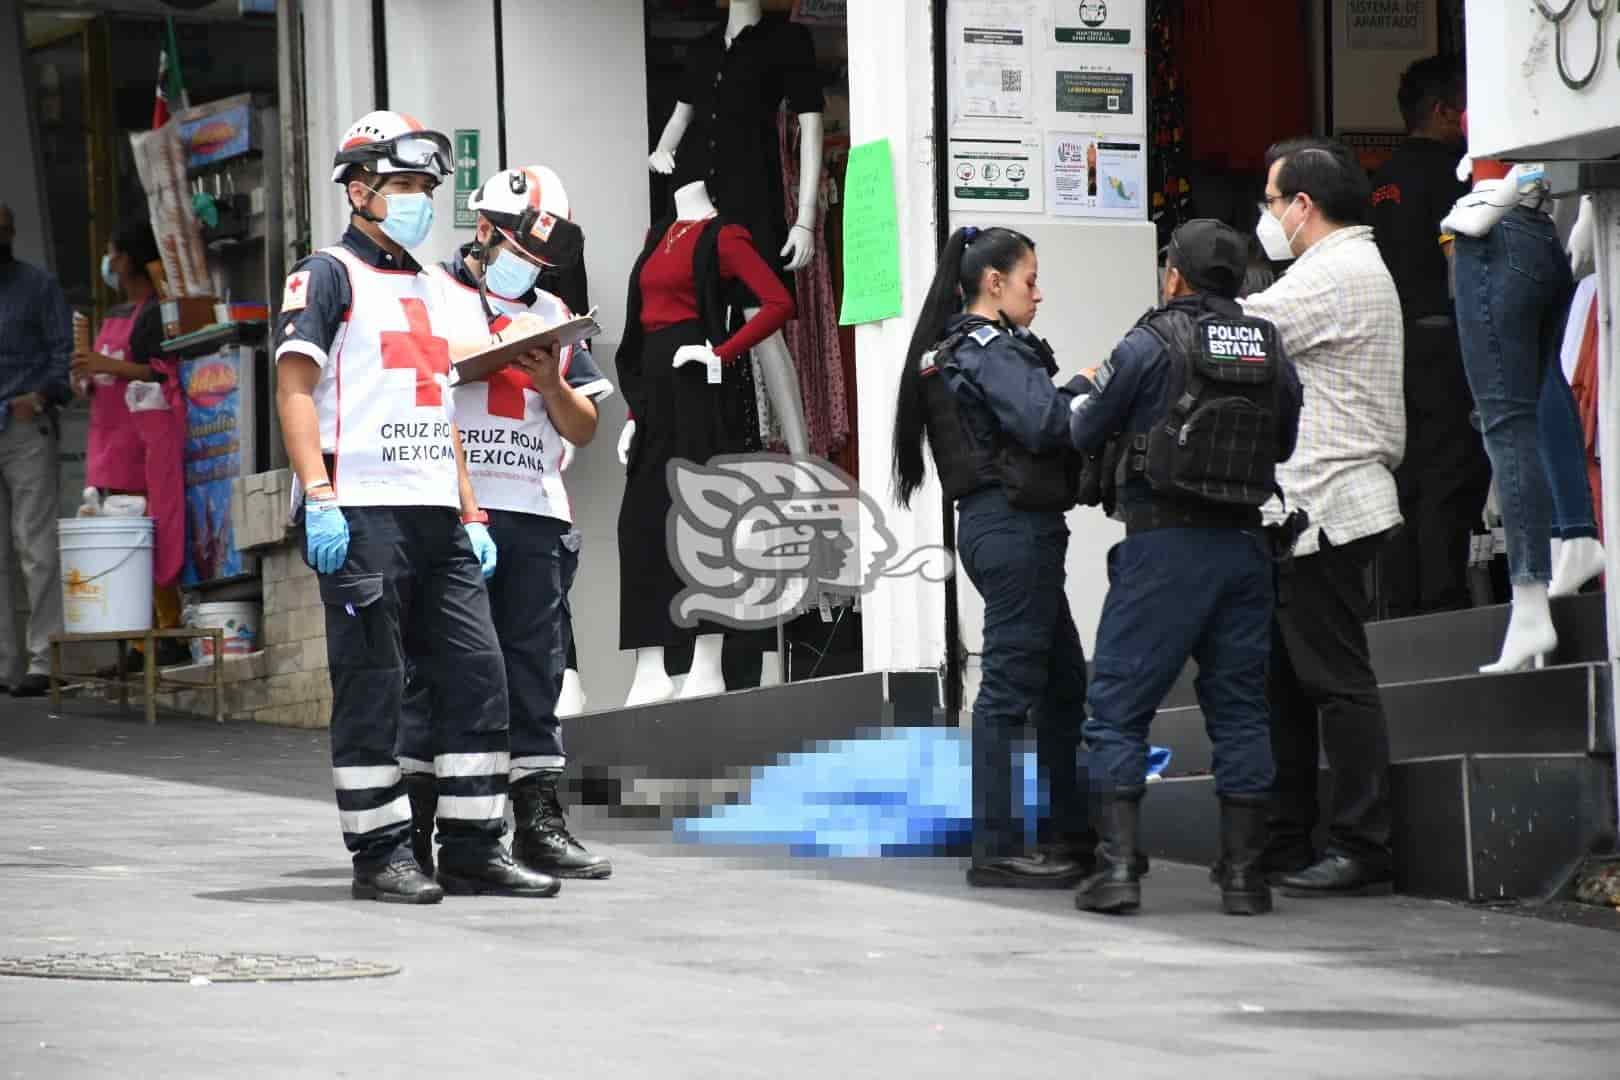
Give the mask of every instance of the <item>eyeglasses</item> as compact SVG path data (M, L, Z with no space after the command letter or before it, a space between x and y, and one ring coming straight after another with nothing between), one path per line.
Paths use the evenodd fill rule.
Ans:
M1281 200L1293 199L1296 195L1286 194L1281 194L1277 195L1264 195L1262 199L1257 204L1262 210L1269 211L1272 203Z
M447 137L438 132L421 131L366 143L340 153L334 158L337 164L364 164L381 159L388 159L397 169L422 171L447 176L453 171L450 165L452 159L450 143Z

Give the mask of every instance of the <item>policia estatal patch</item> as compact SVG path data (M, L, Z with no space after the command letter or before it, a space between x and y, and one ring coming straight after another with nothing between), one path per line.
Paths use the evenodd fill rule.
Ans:
M1208 319L1199 323L1203 365L1210 375L1222 381L1242 383L1251 382L1269 382L1274 376L1269 336L1266 327L1257 323Z

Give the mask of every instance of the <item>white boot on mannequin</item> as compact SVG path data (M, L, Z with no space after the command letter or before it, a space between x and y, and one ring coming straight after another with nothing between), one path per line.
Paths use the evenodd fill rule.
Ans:
M584 712L588 699L585 693L579 672L571 668L565 670L561 690L555 711L558 718L568 718L577 716Z
M1512 586L1511 618L1499 660L1478 669L1484 674L1506 673L1519 670L1533 663L1539 667L1558 644L1558 637L1551 616L1547 584L1542 583Z
M783 674L781 662L781 654L775 650L762 653L762 665L759 686L764 687L778 686L783 684Z
M664 647L647 647L635 650L636 665L632 685L625 701L627 707L642 705L668 700L674 696L674 685L664 668Z
M1574 595L1586 584L1605 571L1605 556L1602 544L1595 538L1583 537L1563 541L1556 553L1553 576L1549 591L1551 597Z
M687 675L678 695L681 700L724 693L726 688L721 666L721 660L724 638L723 634L703 634L696 638L691 670Z

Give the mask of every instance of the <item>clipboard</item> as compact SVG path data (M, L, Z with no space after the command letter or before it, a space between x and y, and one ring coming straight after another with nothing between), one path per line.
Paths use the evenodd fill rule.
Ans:
M483 380L512 363L519 355L556 343L564 348L590 339L602 333L602 328L595 318L593 312L563 322L540 332L519 337L509 337L464 358L453 365L456 377L453 385Z

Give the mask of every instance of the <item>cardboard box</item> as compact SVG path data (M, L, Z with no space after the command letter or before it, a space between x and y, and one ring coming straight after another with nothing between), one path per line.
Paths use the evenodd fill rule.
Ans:
M166 340L195 332L215 323L214 297L183 297L161 300L161 312Z

